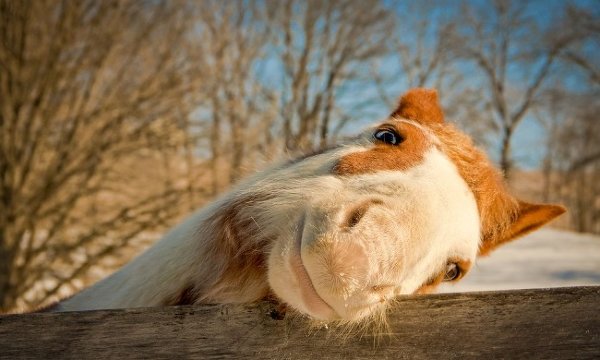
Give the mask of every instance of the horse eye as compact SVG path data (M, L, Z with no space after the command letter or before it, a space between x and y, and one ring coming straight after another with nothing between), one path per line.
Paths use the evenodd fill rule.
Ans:
M395 145L397 145L403 140L395 131L387 129L383 129L375 132L374 137L378 140L388 144Z
M458 267L456 263L449 263L447 266L446 272L443 281L452 281L456 279L460 276L461 272L459 267Z

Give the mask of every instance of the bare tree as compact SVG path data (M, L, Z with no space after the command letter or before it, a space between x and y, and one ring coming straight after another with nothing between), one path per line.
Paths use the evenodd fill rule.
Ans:
M285 148L293 151L299 149L309 150L327 146L331 129L352 118L352 112L343 112L337 105L343 95L345 85L352 83L357 86L357 82L361 81L360 66L363 65L367 71L369 63L387 53L387 41L391 32L391 13L379 3L349 0L321 1L300 1L288 0L282 2L276 1L269 3L271 25L278 29L277 50L283 70L282 79L283 84L280 90L280 116ZM333 117L339 120L338 124L334 124ZM354 102L359 103L361 99L354 98Z
M596 7L585 7L574 4L570 4L563 19L559 25L561 27L566 27L579 36L580 40L575 47L569 48L561 54L561 59L565 61L568 65L578 68L583 74L583 81L591 86L600 86L600 11L598 10L600 3L596 1Z
M554 178L550 185L554 188L553 195L569 205L571 224L578 231L600 233L600 161L594 161L596 154L600 153L600 124L597 120L597 115L600 110L600 104L597 91L587 94L579 94L569 97L569 103L564 106L571 110L566 115L552 138L554 150L552 156Z
M359 66L385 53L390 16L381 4L366 4L355 1L270 3L258 1L188 3L184 1L83 1L77 2L20 2L0 1L0 107L1 155L0 222L0 309L33 306L78 287L104 265L116 266L125 246L149 238L178 215L184 201L191 208L206 195L198 189L204 181L210 183L212 197L240 178L262 153L273 159L281 155L286 142L291 148L326 146L336 116L338 125L353 117L352 109L344 114L336 102L350 82L366 81ZM277 140L283 132L288 142Z
M562 18L554 24L557 31L565 28L577 36L577 41L560 53L559 66L555 71L557 79L549 84L535 110L536 116L546 129L546 153L543 164L544 184L544 197L549 201L559 201L569 205L569 226L579 231L600 232L600 132L597 119L599 108L600 83L598 78L600 42L599 12L593 8L587 8L580 4L572 3L567 8Z
M193 45L196 52L202 55L194 57L202 61L198 64L205 74L202 109L203 114L199 120L208 123L210 136L208 140L211 154L212 184L213 195L219 193L223 188L239 179L243 174L244 165L250 167L249 157L259 143L265 142L262 135L268 133L273 116L269 109L274 106L271 93L266 84L262 83L258 68L262 66L271 36L271 29L267 24L264 3L257 1L236 2L204 1L199 8L199 21L200 35Z
M245 170L257 167L256 159L263 157L271 159L280 157L287 150L312 149L326 145L334 128L339 127L354 115L351 111L343 113L336 103L344 96L344 86L352 82L369 81L367 72L359 73L360 65L382 56L388 50L385 43L390 27L390 15L382 5L350 1L335 1L327 3L312 1L263 2L259 1L237 2L208 1L201 4L199 14L199 39L194 50L202 54L200 66L204 71L203 99L197 121L205 125L212 175L212 191L215 195L242 176Z
M456 83L460 81L459 73L453 69L455 64L452 60L448 45L448 33L453 32L452 18L447 13L438 11L441 7L434 1L421 1L411 3L395 2L393 11L398 15L393 20L394 26L392 35L389 40L390 44L390 55L377 64L372 73L380 98L390 107L396 106L397 94L402 89L416 87L432 87L437 89L441 96L447 88L455 91ZM409 13L411 16L402 16Z
M466 75L452 48L453 44L452 39L457 25L461 20L456 8L436 1L421 1L417 2L394 2L394 10L397 15L394 19L394 32L390 39L390 54L374 66L372 75L379 97L391 109L399 99L395 98L403 89L415 87L432 87L436 89L449 119L456 122L480 144L486 144L487 136L490 130L489 123L482 120L490 116L490 106L482 96L480 89L472 85L472 76Z
M569 31L554 32L552 37L547 37L548 41L544 41L544 30L533 14L527 11L527 3L504 0L498 0L481 7L464 5L457 24L457 30L452 47L457 56L471 61L484 77L483 89L493 110L493 117L489 120L500 135L500 165L508 178L513 165L511 154L511 141L516 130L535 103L536 98L546 79L550 76L560 54L577 39L576 33Z
M178 170L155 165L166 164L161 154L180 154L179 144L172 144L181 132L172 110L177 108L185 113L192 101L195 73L181 45L190 28L184 2L143 1L1 1L0 8L0 310L18 306L34 306L56 295L90 273L94 268L122 250L123 246L162 227L178 213L179 194L186 185L172 178Z

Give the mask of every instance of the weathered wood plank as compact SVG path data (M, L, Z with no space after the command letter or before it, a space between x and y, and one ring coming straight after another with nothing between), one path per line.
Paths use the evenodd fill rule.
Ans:
M1 316L0 321L0 358L65 358L69 359L140 358L226 358L237 357L259 359L326 359L475 358L600 358L600 287L577 287L572 288L436 295L403 298L389 315L390 332L377 342L371 332L340 337L340 329L309 329L302 318L275 320L269 314L273 305L266 303L249 306L216 305L78 312L57 314L47 313Z

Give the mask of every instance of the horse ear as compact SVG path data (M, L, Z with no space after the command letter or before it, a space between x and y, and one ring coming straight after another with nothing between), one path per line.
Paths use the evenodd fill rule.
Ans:
M438 99L437 91L433 89L419 88L415 88L410 90L401 97L397 109L392 112L391 116L397 116L416 121L423 124L430 123L444 123L444 115Z
M541 227L565 212L566 208L560 205L546 204L535 204L519 200L517 215L503 234L495 239L485 239L480 247L479 254L484 256L501 245L516 239Z

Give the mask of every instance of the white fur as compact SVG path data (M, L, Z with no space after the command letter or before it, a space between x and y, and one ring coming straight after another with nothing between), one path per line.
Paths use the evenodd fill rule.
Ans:
M199 252L198 248L200 244L194 243L194 232L205 216L205 212L201 211L191 216L181 224L165 235L165 237L147 251L114 274L91 287L60 303L60 311L66 311L134 307L159 306L162 298L167 294L175 293L182 284L192 277L190 270L196 268L198 259L191 255Z

